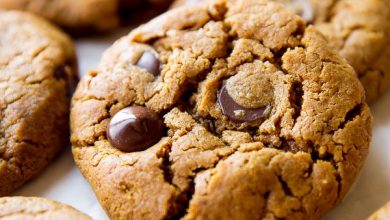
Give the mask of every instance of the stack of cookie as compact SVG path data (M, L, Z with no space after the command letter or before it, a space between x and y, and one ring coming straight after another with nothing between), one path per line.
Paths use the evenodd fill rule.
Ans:
M138 27L117 41L103 54L99 66L84 76L73 93L77 80L77 64L72 40L66 34L43 19L25 12L9 11L0 12L0 196L8 195L39 173L60 150L69 143L68 123L71 131L70 139L75 162L92 187L104 209L111 219L318 219L342 201L354 182L366 158L371 140L372 118L367 102L374 102L390 84L390 0L276 0L177 0L167 12ZM81 30L108 31L118 26L124 18L131 18L135 9L156 6L162 10L169 2L164 0L135 1L83 0L77 6L73 1L23 0L0 1L0 8L24 10L37 13L74 34ZM8 197L0 199L0 218L17 216L21 218L54 219L68 207L42 199ZM72 210L69 219L83 219L87 217Z

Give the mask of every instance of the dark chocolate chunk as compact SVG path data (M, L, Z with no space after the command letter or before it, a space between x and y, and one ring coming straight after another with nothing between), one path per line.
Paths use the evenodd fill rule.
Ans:
M220 91L218 95L218 100L219 104L222 109L224 115L225 115L231 120L235 122L250 122L263 118L266 108L250 109L245 108L240 105L234 101L234 100L229 94L227 90L226 86L223 86Z
M61 80L65 81L67 88L67 95L70 99L75 90L78 82L78 77L76 73L73 73L72 66L71 64L64 64L59 66L55 69L54 76L56 80Z
M139 59L137 63L135 64L139 67L145 69L156 77L160 75L161 71L161 65L162 65L160 61L156 56L155 54L149 51L145 51Z
M139 106L132 106L123 109L114 115L110 122L108 127L107 132L108 139L112 146L122 151L127 152L133 152L142 151L147 149L159 141L163 137L164 131L164 126L163 122L158 114L151 110L145 107Z
M68 78L68 73L67 68L71 68L67 65L61 65L59 66L55 69L54 76L57 80L67 80Z

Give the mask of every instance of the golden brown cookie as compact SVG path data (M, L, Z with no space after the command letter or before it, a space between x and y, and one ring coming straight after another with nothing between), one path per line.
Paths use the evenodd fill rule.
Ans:
M42 198L30 197L2 197L0 200L0 219L5 220L54 220L58 219L65 220L92 220L90 217L84 214L70 206L46 199Z
M69 134L69 97L71 88L77 80L75 54L72 42L69 37L53 26L40 18L30 14L21 12L0 12L0 196L9 194L44 169L55 155L68 144Z
M0 9L11 10L23 10L38 14L74 33L82 32L86 32L92 29L103 31L118 26L121 20L121 16L126 17L134 13L134 10L141 7L152 6L163 6L169 4L171 0L0 0Z
M365 89L368 102L372 102L379 98L386 89L390 87L390 0L361 0L357 1L353 0L274 0L285 5L287 9L300 15L306 20L307 24L313 24L328 38L328 43L342 55L355 69ZM184 5L195 5L203 2L206 0L176 0L171 7L176 7Z
M302 18L287 11L279 4L263 0L220 0L209 4L175 9L153 20L119 40L105 52L98 70L89 72L79 85L72 102L71 121L73 153L76 163L95 191L99 200L112 219L317 219L342 200L354 181L366 157L371 136L371 115L365 100L364 90L351 66L329 46L322 35L313 27L306 28Z
M382 207L374 213L367 219L369 220L389 220L390 218L390 202L387 203L387 204Z

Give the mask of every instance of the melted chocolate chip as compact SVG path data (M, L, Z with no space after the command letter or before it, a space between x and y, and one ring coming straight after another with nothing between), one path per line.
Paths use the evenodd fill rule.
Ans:
M142 151L147 149L159 141L163 137L164 131L164 125L159 115L153 111L145 107L139 106L131 106L123 109L114 115L110 122L108 127L107 132L108 139L112 146L122 151L127 152L133 152Z
M66 80L68 79L67 68L69 68L69 66L65 65L61 65L57 67L54 73L54 77L58 80Z
M70 99L75 90L78 82L78 76L74 73L72 73L72 68L70 64L64 64L57 67L54 73L54 76L56 80L62 80L66 82L67 86L67 95Z
M226 86L223 86L218 95L218 100L219 104L222 109L224 115L225 115L231 120L237 122L251 122L264 117L264 113L266 109L267 108L249 109L245 108L235 102L228 92Z
M139 67L145 69L156 77L159 75L160 75L161 69L161 65L162 65L160 61L156 56L155 54L149 51L145 51L139 59L137 63L135 64Z

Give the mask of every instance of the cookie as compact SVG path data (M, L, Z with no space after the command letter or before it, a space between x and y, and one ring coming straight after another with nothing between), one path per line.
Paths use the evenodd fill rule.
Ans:
M374 213L367 219L369 220L386 220L390 219L390 202L387 203L387 204L382 207Z
M28 197L2 197L0 200L0 218L3 220L52 220L56 219L71 220L92 220L90 217L84 214L72 207L58 202L42 198Z
M349 190L366 157L371 136L371 115L365 100L364 90L352 67L328 45L323 36L313 27L306 28L303 19L288 12L281 5L265 0L220 0L209 4L175 9L136 29L118 41L106 51L97 70L89 72L80 83L73 98L71 112L72 149L74 158L82 173L91 185L104 208L112 219L317 219L340 202Z
M363 0L359 1L347 0L273 0L285 5L289 10L298 14L304 18L308 24L312 24L318 28L328 39L328 43L342 55L353 66L365 88L368 102L372 102L378 99L382 95L384 91L390 87L390 0ZM205 0L176 0L171 7L177 7L185 5L194 5L205 2Z
M45 168L54 156L69 143L69 100L72 87L77 80L75 54L72 42L69 37L50 24L39 18L26 12L0 12L0 152L0 196L6 195L18 188Z
M170 0L149 0L145 1L139 0L82 0L78 1L70 0L2 0L0 3L0 9L11 10L23 10L38 14L46 18L72 32L86 32L90 30L104 31L118 26L121 21L121 16L125 17L130 14L133 14L136 8L144 7L153 5L161 7L165 5L169 4Z
M184 6L188 6L193 5L201 4L207 1L208 0L174 0L170 7L173 8Z

